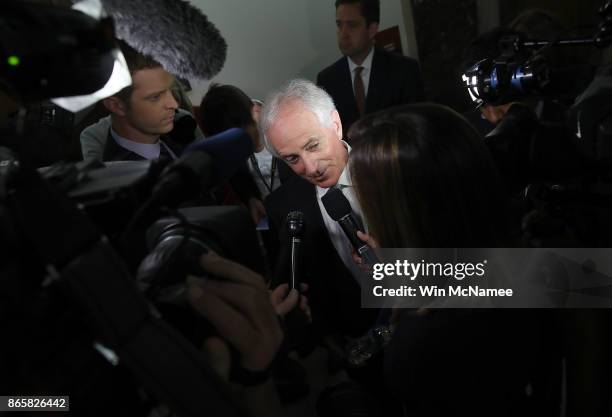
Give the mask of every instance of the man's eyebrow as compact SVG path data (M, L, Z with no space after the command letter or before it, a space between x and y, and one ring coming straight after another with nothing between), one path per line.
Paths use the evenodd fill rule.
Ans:
M308 140L301 148L301 150L304 150L314 142L318 140L318 138L316 137L312 137L308 139ZM285 158L291 156L298 156L294 153L284 154L285 153L279 152L279 156L282 158Z
M317 140L317 138L315 137L311 137L301 148L302 149L306 149L309 145L313 144L311 143Z
M145 95L145 98L149 98L158 95L163 94L168 89L165 89L157 91Z

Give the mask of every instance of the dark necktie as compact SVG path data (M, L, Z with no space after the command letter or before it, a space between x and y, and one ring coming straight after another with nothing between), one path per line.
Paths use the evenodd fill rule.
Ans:
M355 75L353 84L355 97L360 116L364 116L366 98L365 89L361 75L362 72L365 67L359 66L355 68Z
M354 200L354 194L349 196L349 193L353 193L353 190L349 191L352 187L347 185L341 184L337 184L332 187L341 191L351 206L351 210L354 217L357 223L361 230L365 230L361 213L355 209L355 205L356 201L351 201Z

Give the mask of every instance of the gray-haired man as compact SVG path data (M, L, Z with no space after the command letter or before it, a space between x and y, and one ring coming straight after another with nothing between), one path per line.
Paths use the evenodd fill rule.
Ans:
M360 288L357 280L359 269L352 260L350 245L338 224L329 217L321 202L321 198L331 186L340 186L358 216L361 212L353 194L348 165L350 147L342 139L342 123L331 98L325 91L307 80L292 80L279 90L268 97L260 116L260 131L269 150L287 164L296 174L268 197L266 203L272 238L278 236L281 248L287 247L287 237L283 225L288 213L297 209L304 214L305 234L303 240L303 264L302 276L310 284L309 297L312 308L314 322L324 334L330 332L353 335L359 335L371 325L376 312L360 308ZM283 264L286 257L280 256L278 276L290 276L283 271L288 266Z

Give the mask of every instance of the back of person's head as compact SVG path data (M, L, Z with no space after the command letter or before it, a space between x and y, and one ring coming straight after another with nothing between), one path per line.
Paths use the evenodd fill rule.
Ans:
M363 209L370 231L383 247L495 247L505 244L505 200L497 171L486 147L473 127L459 114L444 106L432 104L416 104L393 108L367 116L351 127L349 135L354 144L350 157L350 169L357 196Z
M555 41L564 37L569 36L567 27L558 16L547 10L530 8L525 10L515 17L508 25L508 27L519 32L524 34L528 39L537 40ZM582 46L562 47L558 47L546 48L540 52L547 60L549 66L553 68L583 64L589 61L589 57L592 51L592 48Z
M267 138L266 133L272 126L276 120L283 106L291 102L296 101L300 102L306 109L314 114L322 126L329 127L333 125L332 113L336 110L333 100L325 91L310 81L301 79L295 79L288 82L278 90L272 93L266 98L264 106L260 114L259 124L260 134L264 137L265 145L272 154L277 155L275 150Z
M550 41L555 40L567 30L565 26L561 21L559 17L548 11L540 9L534 9L530 8L525 10L515 17L508 25L509 28L524 33L529 39L546 40Z
M245 128L255 125L252 112L253 104L251 100L243 91L236 87L231 85L226 85L212 84L200 103L200 123L203 133L207 136L213 135L234 127Z
M361 8L361 14L365 19L367 25L380 22L380 0L335 0L335 8L337 9L340 5L347 4L359 4Z
M520 35L516 30L504 27L497 27L479 35L473 39L472 39L463 52L463 58L462 69L465 71L478 62L484 59L497 59L503 52L499 41L506 37Z

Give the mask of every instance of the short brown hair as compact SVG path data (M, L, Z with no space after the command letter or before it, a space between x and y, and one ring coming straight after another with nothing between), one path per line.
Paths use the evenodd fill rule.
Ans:
M367 27L372 23L379 23L380 19L380 0L335 0L335 8L337 9L339 5L346 4L359 4L361 9L361 14L365 19Z
M134 49L123 40L117 40L118 46L125 58L130 74L131 75L140 70L158 68L162 67L161 64L149 56L142 54ZM130 98L133 91L133 86L131 85L126 87L114 95L126 103L129 103Z

